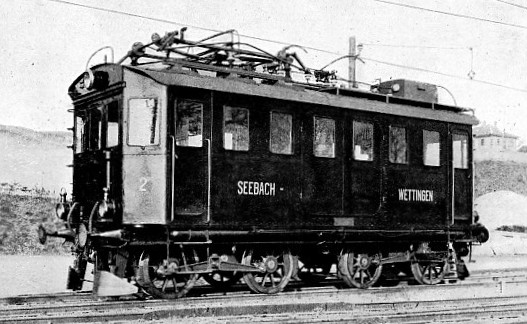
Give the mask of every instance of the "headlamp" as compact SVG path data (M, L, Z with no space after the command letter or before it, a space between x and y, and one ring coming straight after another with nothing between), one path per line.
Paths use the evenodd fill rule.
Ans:
M110 201L103 200L99 202L99 205L97 211L98 216L100 221L109 221L113 220L111 219L114 213L114 202Z

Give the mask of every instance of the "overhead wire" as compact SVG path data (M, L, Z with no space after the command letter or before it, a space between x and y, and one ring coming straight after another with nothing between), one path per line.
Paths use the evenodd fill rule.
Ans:
M505 85L477 79L468 79L464 77L457 75L450 74L423 68L415 67L399 64L369 58L362 56L360 57L364 60L386 65L393 66L400 68L413 70L423 72L435 74L467 81L479 83L494 86L516 91L527 93L527 89L517 88Z
M372 1L391 5L403 7L411 9L429 12L461 18L468 19L489 23L496 24L523 29L527 29L527 26L503 22L501 21L478 17L468 15L460 14L449 12L426 8L412 5L384 0L369 0Z
M506 4L512 6L524 9L527 9L527 7L525 6L520 5L501 0L495 0L498 2Z
M202 27L200 26L185 23L181 23L169 20L141 15L113 9L102 8L94 6L81 4L63 0L46 0L52 2L69 5L75 6L83 8L106 12L110 13L117 14L138 18L160 22L179 26L184 27L189 27L200 30L218 33L223 32L223 31L215 29ZM251 39L272 43L283 45L291 45L291 43L279 41L272 40L254 36L239 34L241 36ZM325 50L307 46L301 46L304 48L313 50L324 53L338 55L338 53L333 52Z
M205 31L220 33L224 31L189 24L180 23L170 20L131 13L114 9L102 8L94 6L76 3L64 0L47 0L47 1L89 9L138 18L160 22L185 27L189 27ZM460 76L426 69L372 59L359 56L365 60L396 67L430 73L484 84L527 93L527 90L481 80L472 79L470 80ZM472 19L485 22L498 24L527 29L527 26L509 24L497 21L465 15L446 12L410 5L383 0L369 0L371 1L404 7L418 10L422 10L435 13L454 16L461 18ZM272 40L243 34L238 35L251 39L283 45L291 45L290 43ZM298 45L304 48L328 54L343 56L345 54L302 45ZM396 46L391 44L382 45L378 44L365 43L364 45L389 46ZM423 46L423 48L440 48L442 47L428 46L430 47ZM457 47L445 48L443 49L458 49ZM495 0L501 2L506 2L499 0ZM399 47L405 47L404 44ZM406 47L412 47L411 45Z

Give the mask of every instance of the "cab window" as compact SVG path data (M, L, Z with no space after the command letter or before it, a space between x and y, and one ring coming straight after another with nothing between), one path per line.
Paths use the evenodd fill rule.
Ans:
M468 161L468 136L464 134L457 134L453 133L453 155L454 167L458 169L468 169L469 166Z
M224 136L224 149L236 151L249 151L249 109L244 108L224 106L223 130Z
M289 154L289 155L293 153L292 136L292 115L283 113L275 112L270 112L270 152L278 154Z
M118 102L114 101L107 105L107 124L106 143L106 147L109 148L119 145L119 122Z
M335 119L320 117L314 116L314 136L313 153L315 157L335 158Z
M104 107L101 106L88 110L89 128L88 136L89 140L88 147L89 150L98 150L102 148L102 126L103 108Z
M86 145L85 141L87 137L86 135L87 125L87 118L85 112L79 111L80 112L76 112L75 121L75 146L74 144L75 153L81 153L85 151L86 149Z
M153 146L159 144L159 112L157 99L153 98L135 98L129 100L128 140L128 144L132 146Z
M423 164L426 166L440 166L440 136L439 132L433 131L423 130Z
M373 124L368 122L353 121L353 156L354 160L363 161L373 161Z
M202 116L203 112L203 104L195 101L182 100L176 103L176 145L184 147L202 147L202 140L203 120Z
M393 126L389 126L389 162L397 164L408 164L408 157L406 128Z

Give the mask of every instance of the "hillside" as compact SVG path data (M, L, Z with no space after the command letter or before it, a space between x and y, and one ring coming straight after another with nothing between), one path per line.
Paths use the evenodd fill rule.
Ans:
M56 199L26 196L0 194L0 254L65 254L70 250L71 244L62 244L64 240L54 239L50 239L46 245L41 245L38 240L37 229L42 222L46 223L46 227L52 230L57 229L56 224L53 223L53 215Z
M17 183L21 186L29 188L44 188L48 190L58 192L61 187L69 188L71 181L71 169L66 166L72 162L72 151L66 147L72 144L72 137L70 132L38 132L22 127L8 126L0 125L0 149L2 153L0 160L0 184L4 184L2 185Z
M478 197L488 193L504 190L527 196L527 163L522 163L507 161L494 161L489 160L485 161L476 162L475 167L475 197Z

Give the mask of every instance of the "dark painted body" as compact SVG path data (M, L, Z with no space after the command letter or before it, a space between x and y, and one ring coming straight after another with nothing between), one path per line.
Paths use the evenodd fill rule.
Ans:
M378 95L367 99L348 97L354 100L345 108L340 102L348 98L324 93L318 102L309 103L308 91L285 85L266 86L234 80L208 80L204 77L188 76L184 74L155 72L105 65L98 68L107 71L113 84L127 84L116 94L113 90L110 97L100 94L94 104L86 99L74 108L76 115L90 105L114 101L119 117L119 145L105 150L111 152L109 162L104 155L105 139L97 149L84 148L84 152L75 154L74 173L74 197L88 208L102 197L102 188L110 181L110 195L121 209L123 224L170 224L176 229L241 230L269 229L344 230L356 231L373 229L399 232L418 229L463 232L472 222L472 164L462 170L452 168L452 134L456 131L470 139L473 119L456 112L434 110L430 107L411 107L413 116L405 116L399 105L379 101ZM156 96L160 112L158 145L144 147L127 145L127 103L130 98ZM172 146L171 136L175 136L176 113L175 104L186 99L203 104L202 135L205 140L199 147ZM225 150L223 140L223 106L246 108L249 113L249 151ZM288 113L292 116L292 154L276 154L269 151L270 112ZM313 155L314 116L332 118L335 122L335 158L317 157ZM361 161L353 159L353 121L373 123L373 161ZM390 125L403 126L408 134L408 164L396 164L389 161L387 140ZM423 166L422 130L438 131L440 138L440 166ZM264 97L266 89L253 96L253 90L262 87L278 89L281 95ZM236 92L228 93L229 83L236 84ZM209 87L201 90L195 82L202 82ZM101 127L101 138L106 137L104 121ZM471 161L471 147L469 143L467 160ZM185 77L197 79L179 83ZM76 98L85 98L95 93L89 93ZM216 86L219 81L226 85Z

